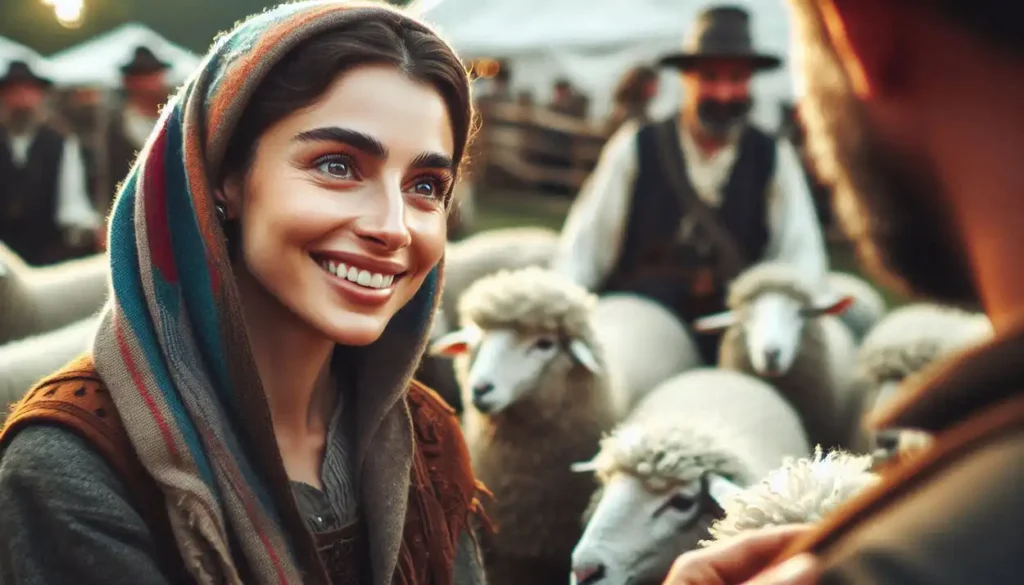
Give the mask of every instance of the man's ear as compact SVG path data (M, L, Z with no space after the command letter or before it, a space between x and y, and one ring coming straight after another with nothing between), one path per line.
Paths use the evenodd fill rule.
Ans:
M818 0L818 6L830 41L857 97L863 100L879 97L900 89L900 84L905 83L906 61L909 57L904 40L912 23L906 21L905 14L894 0Z

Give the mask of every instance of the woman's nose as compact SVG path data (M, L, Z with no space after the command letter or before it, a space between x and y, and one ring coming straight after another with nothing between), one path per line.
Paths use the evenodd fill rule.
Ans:
M406 207L404 198L400 188L390 189L384 196L375 198L374 204L367 206L363 214L355 224L355 229L358 236L364 239L369 240L387 249L399 249L409 245L411 238L406 222Z

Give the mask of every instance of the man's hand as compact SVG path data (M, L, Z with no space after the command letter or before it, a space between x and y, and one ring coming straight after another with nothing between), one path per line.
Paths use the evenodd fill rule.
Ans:
M796 538L808 532L812 527L808 525L790 525L757 530L700 550L691 551L679 557L673 565L664 585L813 585L817 580L818 568L813 557L808 555L798 556L770 571L759 574L778 554Z

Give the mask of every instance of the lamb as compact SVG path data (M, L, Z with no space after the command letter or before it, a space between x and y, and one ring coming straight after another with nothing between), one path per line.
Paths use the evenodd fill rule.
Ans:
M719 514L720 503L780 465L786 457L806 456L810 449L797 412L770 384L740 372L713 368L698 368L673 377L655 388L601 444L600 453L591 461L573 467L578 471L595 471L602 485L590 512L585 531L572 555L575 585L625 585L631 583L662 583L675 557L698 546Z
M457 310L458 302L464 291L479 278L504 270L513 270L530 266L545 266L549 264L558 243L558 233L547 229L534 227L515 227L483 231L457 242L449 242L446 253L442 300L433 322L430 337L432 341L436 341L457 326ZM430 355L424 357L415 377L436 391L460 413L463 407L450 360Z
M42 267L31 267L25 264L19 256L0 242L0 344L32 335L49 331L82 319L98 311L105 301L108 288L109 265L105 255L101 254Z
M801 276L795 267L779 263L763 263L747 269L731 283L728 298L729 311L698 319L694 326L699 331L726 330L720 343L719 367L737 370L770 380L799 412L812 442L829 447L844 446L860 403L853 380L856 355L856 344L849 329L835 317L851 305L854 299L830 291L822 292Z
M685 326L668 310L660 304L645 297L629 294L612 294L599 298L590 320L600 345L603 349L613 383L610 387L617 419L627 415L643 397L660 383L675 375L702 365L701 356Z
M594 488L590 478L571 472L571 464L594 455L601 437L615 423L604 359L589 318L597 298L582 288L545 269L534 267L482 277L465 292L459 306L463 329L447 334L433 345L431 352L453 356L465 406L464 430L475 472L496 497L485 510L497 524L497 534L483 541L484 558L490 585L563 585L570 570L569 556L582 531L578 521Z
M6 412L6 407L21 398L37 381L56 370L87 350L91 345L99 317L89 317L58 329L5 344L0 347L0 410L0 423Z
M831 272L826 279L830 290L841 295L853 297L854 301L838 318L851 330L855 339L860 342L870 330L885 314L887 309L885 300L879 292L870 284L864 280L854 275L840 272Z
M925 371L934 363L955 353L980 344L991 338L993 334L991 323L984 314L963 311L956 308L930 303L916 303L893 310L871 330L862 343L858 353L856 383L861 386L862 405L858 412L858 422L865 415L891 401L904 381ZM852 430L854 448L858 450L891 449L895 447L896 436L892 433L885 433L877 438L859 423ZM884 444L877 444L878 439L883 439Z
M746 488L723 501L724 516L713 523L709 530L711 538L700 543L704 546L730 538L750 530L774 526L803 523L816 523L865 489L878 482L879 476L871 471L874 461L872 457L835 450L825 455L819 446L810 458L788 459L781 468L772 471L761 482Z

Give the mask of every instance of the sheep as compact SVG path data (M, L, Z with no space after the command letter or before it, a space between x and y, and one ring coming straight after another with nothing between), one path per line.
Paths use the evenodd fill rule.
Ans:
M577 471L595 471L602 486L589 513L584 533L572 554L574 583L578 585L622 585L634 583L662 583L675 557L697 546L720 511L720 503L783 463L786 457L805 456L811 451L799 417L791 405L768 383L740 372L707 367L687 371L662 383L639 403L634 411L602 442L597 457L573 467Z
M109 266L105 255L96 255L43 267L30 267L14 252L0 242L0 324L0 344L52 330L82 319L98 311L107 297Z
M430 347L432 352L455 357L455 369L464 396L463 427L475 473L493 493L494 499L484 509L497 524L497 533L483 542L484 559L490 585L563 585L570 570L569 556L582 531L579 522L594 486L590 478L571 472L571 463L594 456L601 436L615 423L604 356L596 340L589 318L597 299L591 293L547 269L532 267L515 271L505 271L479 279L464 294L459 306L463 328L446 335Z
M870 456L853 454L841 451L832 451L825 455L819 446L811 458L787 459L781 468L772 471L761 482L743 489L723 502L724 516L713 523L709 530L711 538L701 542L702 547L731 538L749 530L789 524L816 523L865 489L879 481L879 476L871 470L875 460Z
M873 286L864 280L851 274L839 272L831 272L827 278L829 289L836 293L853 297L854 301L838 318L850 329L856 341L860 342L874 325L885 315L887 308L885 299Z
M612 401L618 418L624 417L645 395L660 383L675 375L702 365L700 353L685 326L664 306L645 297L629 294L611 294L600 297L592 314L591 323L609 366L609 375L614 380L611 385Z
M698 319L693 326L699 331L726 330L721 340L719 362L720 367L738 370L770 380L799 412L812 442L829 447L844 446L850 435L848 429L860 404L853 382L856 346L850 330L835 317L852 304L853 298L819 290L803 278L795 267L780 263L762 263L747 269L731 283L727 303L731 310Z
M0 347L0 408L5 415L7 406L20 399L37 381L56 370L87 350L91 345L99 317L89 317L58 329L5 344Z
M430 336L431 341L436 341L456 326L458 301L467 287L480 278L504 270L513 270L529 266L545 266L549 264L558 243L558 233L547 229L534 227L516 227L490 230L479 232L460 241L449 243L446 250L444 278L441 303L433 321ZM423 359L416 375L417 379L438 392L457 411L461 413L463 406L450 360L435 356L426 355Z
M896 434L889 432L880 433L877 437L860 423L864 416L890 402L905 380L919 375L936 362L955 353L987 341L993 334L991 322L984 314L964 311L956 308L932 303L916 303L895 309L884 317L867 335L858 350L856 382L861 388L862 404L858 412L851 442L857 451L871 451L878 448L891 451L896 445Z

